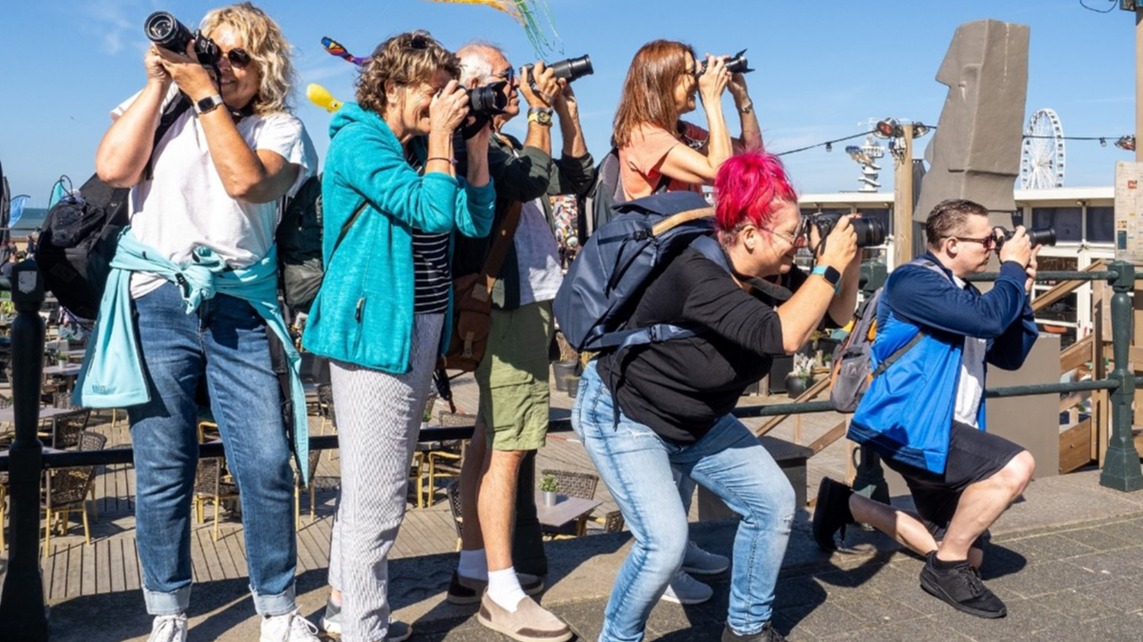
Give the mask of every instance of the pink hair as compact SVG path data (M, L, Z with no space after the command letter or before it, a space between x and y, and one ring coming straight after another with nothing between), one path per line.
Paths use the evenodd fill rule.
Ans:
M780 160L774 155L758 151L750 151L732 157L721 165L714 182L716 226L720 233L734 233L740 225L748 221L761 228L766 228L780 202L797 203L797 195Z

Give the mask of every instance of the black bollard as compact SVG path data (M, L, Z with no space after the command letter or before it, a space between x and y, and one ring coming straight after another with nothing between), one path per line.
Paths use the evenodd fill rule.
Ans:
M12 399L15 423L15 438L9 453L10 515L9 562L0 597L0 631L6 639L36 642L48 640L47 623L39 558L39 498L43 458L42 445L37 436L45 332L44 323L39 314L44 298L42 278L34 260L25 260L14 267L11 279L12 297L17 313L11 327Z

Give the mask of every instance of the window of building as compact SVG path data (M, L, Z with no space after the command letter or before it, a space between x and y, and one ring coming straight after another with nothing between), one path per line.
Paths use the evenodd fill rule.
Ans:
M1082 241L1082 208L1077 206L1069 207L1038 207L1032 208L1032 229L1040 229L1050 227L1055 229L1058 242L1062 243Z
M1110 206L1088 206L1087 211L1087 225L1086 238L1089 242L1102 243L1114 243L1114 208Z

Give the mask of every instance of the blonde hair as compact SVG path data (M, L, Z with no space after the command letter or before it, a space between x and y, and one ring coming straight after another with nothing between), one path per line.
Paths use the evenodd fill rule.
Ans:
M356 82L356 98L361 107L383 115L387 104L385 83L391 81L400 86L405 86L420 82L431 82L433 75L439 70L445 70L452 79L458 79L460 72L459 59L447 50L426 31L417 30L393 36L379 45L363 68Z
M289 111L289 106L295 73L290 57L291 47L284 37L278 24L249 1L227 7L211 10L201 21L200 30L208 36L221 25L230 26L242 39L247 50L260 73L260 87L251 104L255 114L262 115L277 112Z

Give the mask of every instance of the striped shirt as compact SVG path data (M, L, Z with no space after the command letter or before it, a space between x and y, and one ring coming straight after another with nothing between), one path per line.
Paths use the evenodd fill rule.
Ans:
M412 231L412 242L415 290L414 295L414 314L442 314L447 311L451 282L448 252L449 240L449 233L427 233L415 228ZM407 159L410 165L419 172L423 173L423 166L410 149L407 153Z

